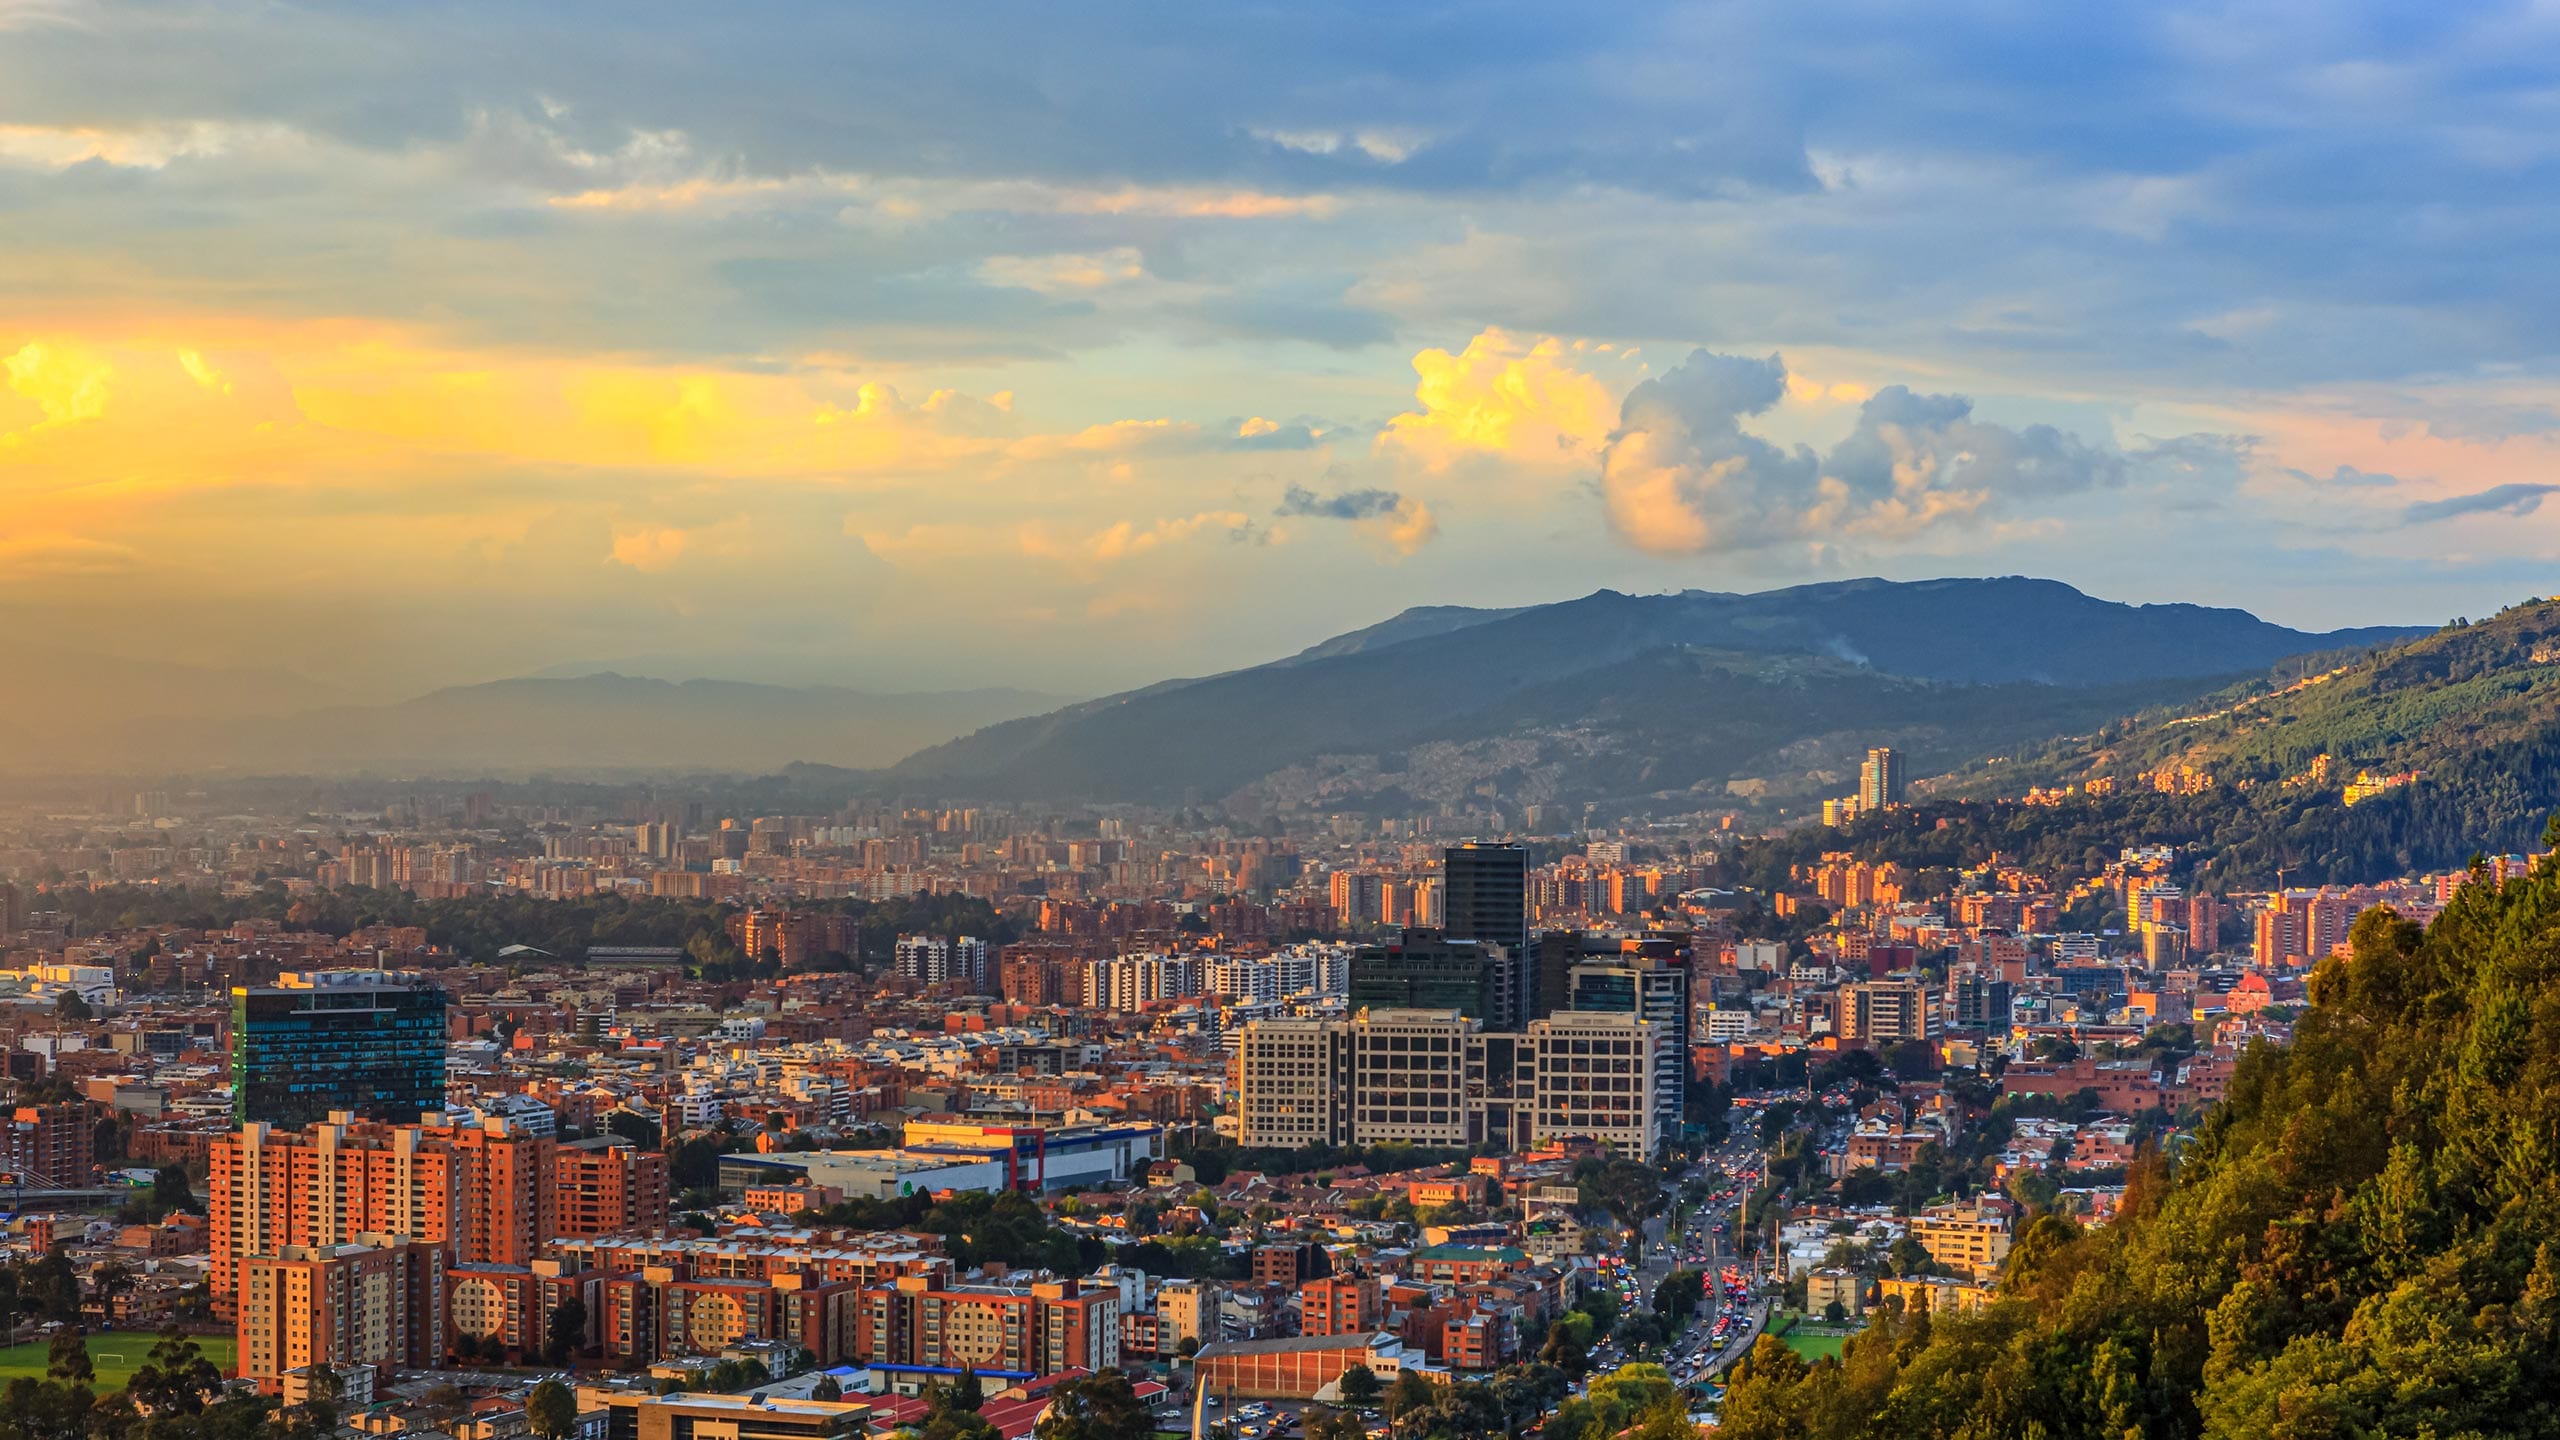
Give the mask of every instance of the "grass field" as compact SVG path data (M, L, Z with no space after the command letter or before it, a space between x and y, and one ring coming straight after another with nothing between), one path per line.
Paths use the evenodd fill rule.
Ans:
M1785 1330L1780 1332L1780 1338L1803 1359L1809 1363L1825 1358L1836 1358L1842 1354L1850 1332L1826 1324L1822 1321L1801 1316L1788 1316Z
M159 1337L146 1331L91 1334L84 1339L96 1374L95 1388L102 1394L123 1389L132 1373L146 1363ZM40 1342L0 1349L0 1383L21 1377L44 1378L48 1368L48 1346ZM192 1336L207 1360L228 1374L236 1361L236 1340L222 1336Z

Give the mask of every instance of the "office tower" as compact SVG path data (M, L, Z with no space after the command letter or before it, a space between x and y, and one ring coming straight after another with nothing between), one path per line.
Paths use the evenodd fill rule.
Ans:
M29 907L23 892L13 883L0 881L0 941L12 938L27 925Z
M1248 1022L1238 1045L1238 1144L1247 1148L1296 1148L1333 1141L1337 1133L1347 1133L1348 1085L1345 1027L1331 1021L1265 1019Z
M1582 958L1584 941L1581 932L1550 930L1537 933L1532 942L1533 965L1529 1019L1536 1019L1570 1007L1571 968Z
M1438 1147L1483 1146L1514 1150L1576 1137L1598 1141L1634 1158L1649 1160L1661 1150L1664 1111L1659 1088L1671 1042L1660 1024L1634 1014L1563 1011L1532 1023L1525 1033L1486 1032L1453 1011L1370 1010L1345 1021L1255 1020L1239 1040L1238 1138L1246 1147L1405 1143Z
M1660 1060L1668 1041L1659 1025L1631 1013L1560 1012L1530 1024L1527 1038L1537 1054L1532 1129L1535 1143L1579 1137L1599 1141L1627 1156L1649 1162L1659 1151L1661 1136Z
M2011 986L2007 980L1978 969L1959 971L1948 980L1949 1007L1956 1027L1967 1030L2002 1032L2010 1027Z
M231 1043L234 1123L301 1127L343 1110L384 1121L414 1121L422 1114L445 1109L446 995L413 975L381 971L285 972L274 987L234 987Z
M1353 1075L1350 1117L1351 1143L1369 1145L1403 1142L1442 1148L1462 1148L1468 1143L1467 1096L1462 1070L1468 1041L1478 1027L1448 1009L1371 1009L1359 1011L1348 1024L1349 1059Z
M1511 956L1495 946L1451 939L1436 930L1407 929L1391 942L1360 947L1353 958L1347 997L1349 1008L1450 1010L1498 1029L1511 1010L1516 969Z
M1530 945L1527 899L1527 851L1516 844L1472 842L1447 848L1443 853L1442 930L1451 941L1474 941L1503 948L1510 962L1506 986L1496 1009L1480 1016L1490 1028L1516 1031L1526 1023L1538 992L1533 969L1535 954Z
M1656 1072L1652 1090L1657 1106L1657 1125L1665 1136L1676 1136L1683 1122L1689 1050L1689 968L1684 959L1631 953L1585 960L1571 971L1569 1011L1579 1014L1604 1013L1634 1015L1657 1025L1662 1041L1654 1056Z
M1891 747L1871 748L1861 768L1859 798L1861 812L1868 812L1903 803L1906 791L1906 779L1903 758Z
M1858 1040L1877 1047L1930 1038L1926 991L1916 982L1872 982L1843 986L1840 991L1840 1028L1843 1039Z

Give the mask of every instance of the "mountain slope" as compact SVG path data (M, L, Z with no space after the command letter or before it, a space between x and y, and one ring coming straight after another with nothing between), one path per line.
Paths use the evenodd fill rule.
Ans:
M1489 739L1511 733L1493 709L1509 697L1585 677L1649 654L1694 650L1769 656L1825 656L1881 675L1958 684L2090 686L2228 676L2308 651L2369 644L2409 632L2350 631L2316 636L2268 624L2240 612L2187 606L2126 606L2093 599L2055 582L2011 578L1902 584L1865 579L1743 596L1697 591L1645 598L1610 592L1514 612L1418 611L1271 665L1159 686L1000 726L909 757L891 777L985 794L1159 801L1228 794L1269 774L1331 755L1384 756L1425 740ZM1630 733L1627 742L1640 747L1666 737Z
M2224 884L2355 882L2462 867L2474 853L2519 853L2535 847L2545 815L2560 807L2560 602L2538 602L2319 670L2299 681L2232 688L2190 706L1960 770L1923 788L1949 800L2015 797L2035 786L2077 788L2082 794L2057 808L2031 809L2008 822L2011 829L2056 834L2058 850L2139 842L2179 844ZM2348 789L2363 774L2381 783L2359 787L2352 805Z

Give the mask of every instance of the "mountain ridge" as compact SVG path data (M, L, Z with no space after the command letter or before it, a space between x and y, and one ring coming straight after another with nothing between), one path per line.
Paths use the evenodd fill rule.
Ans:
M2189 605L2129 606L2095 599L2059 582L1998 577L1917 582L1846 580L1747 595L1694 590L1640 597L1611 590L1505 613L1446 607L1410 612L1270 664L1164 684L994 726L900 760L886 779L955 787L988 797L1157 801L1233 794L1262 776L1329 754L1391 754L1455 718L1484 712L1514 694L1659 652L1824 656L1889 677L1957 685L2042 684L2073 687L2228 679L2295 654L2372 645L2415 632L2394 626L2311 633L2275 626L2242 612Z

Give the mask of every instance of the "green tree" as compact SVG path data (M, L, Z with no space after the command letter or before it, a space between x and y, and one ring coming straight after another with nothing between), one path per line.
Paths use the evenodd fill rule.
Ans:
M1366 1410L1376 1405L1385 1391L1375 1372L1365 1364L1355 1363L1345 1370L1338 1382L1343 1403L1357 1409Z
M832 1373L821 1375L812 1389L812 1398L817 1400L831 1402L842 1400L843 1388Z
M583 1346L589 1317L583 1297L571 1293L553 1307L547 1316L544 1353L546 1362L555 1365L566 1364Z
M1037 1440L1153 1440L1153 1420L1146 1406L1137 1398L1127 1377L1115 1368L1107 1368L1093 1375L1061 1383L1053 1393L1049 1410L1034 1427Z
M87 1384L95 1380L95 1370L87 1348L85 1334L75 1326L57 1331L48 1344L47 1375L51 1378L77 1384Z
M1672 1271L1656 1286L1652 1299L1653 1310L1675 1327L1685 1323L1705 1301L1705 1278L1703 1272L1682 1267Z
M195 1341L173 1330L161 1336L144 1363L130 1377L125 1392L141 1405L147 1406L154 1415L201 1415L210 1399L222 1388L223 1377L218 1367L205 1358Z
M569 1388L557 1380L547 1378L536 1384L528 1396L525 1407L527 1421L532 1431L548 1440L560 1440L578 1427L578 1412L575 1398Z

